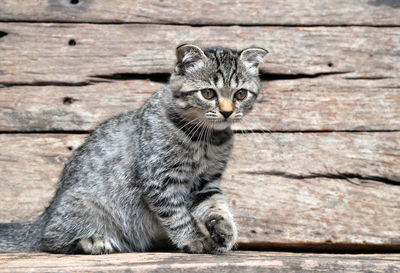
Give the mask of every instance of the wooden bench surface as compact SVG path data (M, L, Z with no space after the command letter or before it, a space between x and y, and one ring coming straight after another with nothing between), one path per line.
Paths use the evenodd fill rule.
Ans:
M239 226L239 242L241 246L263 248L274 244L291 246L312 244L357 246L362 245L372 250L380 246L400 252L400 5L395 1L372 0L360 1L235 1L235 6L223 1L174 1L166 0L134 1L21 1L3 0L0 9L0 221L25 221L35 218L46 207L54 192L58 177L66 160L98 123L115 114L137 108L155 91L165 84L174 64L174 49L179 43L188 42L202 45L223 45L241 48L253 45L267 48L271 53L261 67L262 91L254 111L243 124L235 125L236 146L223 183ZM362 263L358 258L351 260L313 256L312 266L343 266ZM294 256L307 265L308 258L298 255L261 253L273 266ZM15 256L40 261L40 255L10 254L0 256L0 273L2 262L11 267ZM152 254L123 254L112 256L127 260L142 257L143 264ZM86 265L89 271L95 268L97 256L88 258ZM374 259L379 269L386 257ZM199 256L190 266L195 267L204 259ZM251 254L238 252L231 257ZM209 263L214 267L219 258Z
M363 272L391 273L400 271L400 254L360 255L344 255L310 254L275 252L234 251L226 255L199 255L176 253L135 253L85 256L79 255L61 255L42 253L29 254L25 253L0 254L0 272L25 272L29 271L40 272L115 272L119 271L128 272L160 272L164 273L185 272L219 272L223 273L234 272L289 272L293 273L324 272L344 272L348 273Z

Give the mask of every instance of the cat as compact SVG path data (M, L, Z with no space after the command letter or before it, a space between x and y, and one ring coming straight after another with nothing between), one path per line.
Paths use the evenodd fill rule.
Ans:
M99 125L86 139L83 145L76 149L63 170L55 196L43 214L31 222L23 223L0 223L0 252L39 252L100 254L119 252L146 251L169 246L191 253L225 253L235 246L237 239L237 228L220 185L222 174L226 167L233 145L232 123L240 121L253 107L260 88L260 83L258 66L268 52L264 49L255 47L239 51L222 47L211 47L202 49L196 45L184 44L176 48L176 64L168 84L149 98L140 109L116 116Z

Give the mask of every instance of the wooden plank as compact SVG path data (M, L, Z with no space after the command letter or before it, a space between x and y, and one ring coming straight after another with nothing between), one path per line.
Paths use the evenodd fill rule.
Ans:
M400 91L397 80L347 80L337 75L325 76L325 77L271 81L262 83L262 91L254 110L243 122L234 126L236 130L297 131L310 130L400 130ZM86 86L17 86L2 88L0 94L0 131L22 131L26 132L41 131L90 130L100 122L113 115L140 107L147 98L155 91L161 88L164 84L143 80L114 80L106 83L98 83Z
M1 89L0 98L0 130L9 131L51 131L74 130L91 130L102 121L112 116L122 112L126 112L140 107L144 102L155 91L161 88L164 85L158 83L141 80L134 81L120 81L108 83L102 83L86 86L17 86Z
M243 27L236 26L226 27L195 27L170 25L120 24L107 25L99 24L32 24L0 23L0 30L8 35L1 37L0 52L2 56L0 60L0 84L29 84L36 83L45 84L64 83L87 84L94 80L99 80L98 75L112 76L116 73L171 73L175 59L175 47L185 41L203 46L210 45L222 45L240 48L257 45L268 49L272 52L267 58L267 63L260 66L263 73L302 75L306 74L315 75L322 73L344 73L342 77L355 79L364 78L398 78L400 67L400 28L346 27Z
M400 205L398 197L400 193L400 133L396 132L386 133L336 133L248 134L236 136L236 144L229 167L224 177L223 184L239 225L239 243L257 243L300 244L304 243L367 244L399 246ZM24 221L38 216L51 199L61 167L71 152L83 141L84 135L41 134L37 135L8 134L0 136L2 147L0 158L0 190L2 197L0 201L0 221Z
M343 255L321 254L307 254L264 252L236 251L225 255L209 255L174 253L132 253L101 255L67 255L40 253L18 253L0 254L0 272L25 272L29 271L42 272L112 272L118 271L131 272L199 272L279 272L300 272L304 273L313 272L373 272L386 273L400 271L400 254Z
M400 223L400 204L397 199L400 192L399 152L400 146L400 134L396 133L358 134L334 133L332 134L300 134L242 135L237 137L236 145L228 171L224 177L224 185L227 191L241 230L240 238L241 242L318 243L350 243L399 244L398 227Z
M2 149L0 155L0 191L2 197L0 203L0 214L1 222L7 221L24 220L38 216L41 212L48 204L54 194L58 178L61 172L63 166L72 152L71 151L76 148L83 142L85 135L0 135L2 145ZM13 210L18 207L18 211ZM21 177L17 174L23 174Z
M175 1L170 0L130 1L121 0L113 1L55 1L39 0L34 2L24 1L3 0L0 15L0 20L25 21L99 22L97 23L114 22L168 23L177 24L209 25L222 24L247 24L254 25L258 24L279 25L400 25L400 18L399 4L395 1L366 0L334 1L325 0L319 1L296 0L284 1L265 1L259 0L253 1L239 0L232 2L227 2L222 0L190 1L181 0Z

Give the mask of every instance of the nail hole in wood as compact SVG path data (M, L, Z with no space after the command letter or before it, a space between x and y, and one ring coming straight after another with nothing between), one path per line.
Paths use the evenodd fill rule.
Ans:
M68 44L71 46L75 46L76 45L76 41L74 39L70 39L72 40L69 40Z
M79 0L70 0L70 4L73 5L79 4Z
M66 148L70 151L74 150L73 149L73 147L71 146L69 146Z
M330 61L328 64L328 67L332 67L333 65L332 61L331 63Z
M76 101L77 100L71 97L64 97L63 100L63 104L65 105L69 105Z

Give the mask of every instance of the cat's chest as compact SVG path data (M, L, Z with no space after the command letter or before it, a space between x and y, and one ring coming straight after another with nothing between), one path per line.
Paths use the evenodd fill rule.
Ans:
M186 175L190 177L196 177L208 172L216 167L221 165L221 162L227 162L230 152L230 148L226 147L222 150L221 147L216 147L212 145L206 145L196 150L192 151L189 162L191 160L190 168L186 169ZM224 168L226 166L220 166Z

